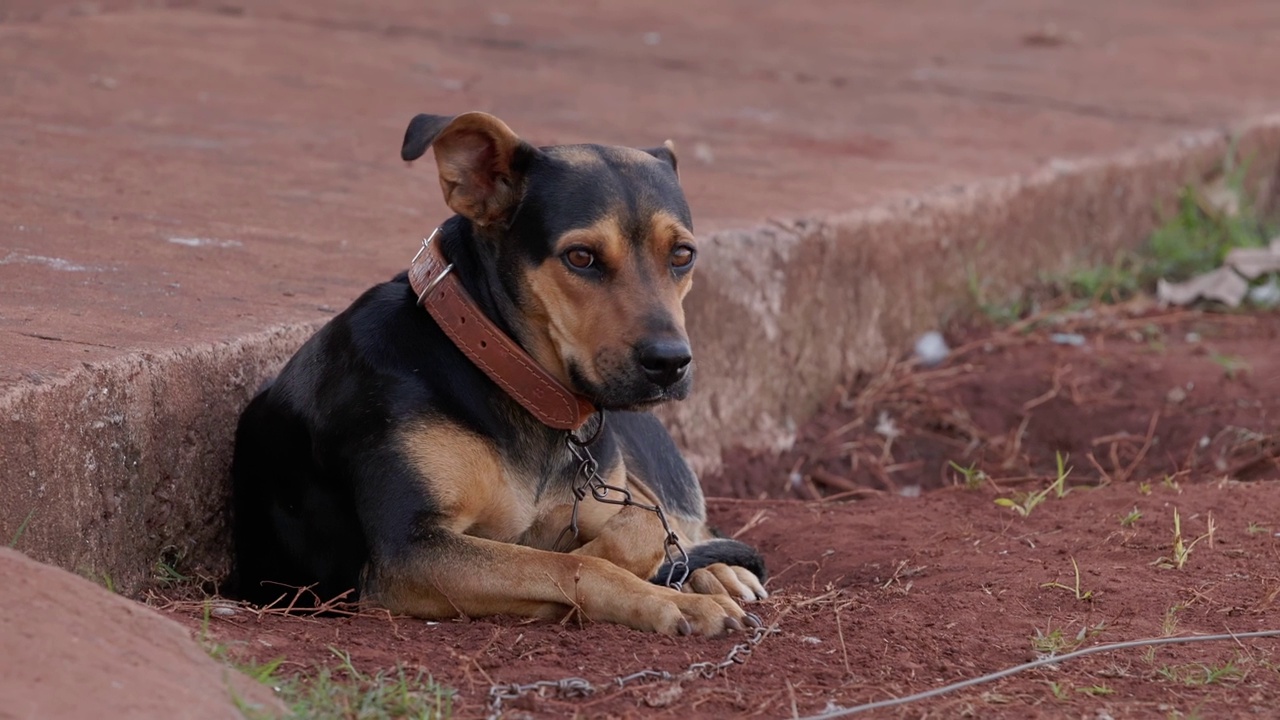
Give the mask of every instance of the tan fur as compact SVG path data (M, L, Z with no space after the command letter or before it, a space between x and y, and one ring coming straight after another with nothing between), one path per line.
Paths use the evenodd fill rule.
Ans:
M533 489L538 481L506 467L489 441L443 420L417 423L401 435L399 443L446 520L440 530L450 536L428 555L381 559L364 578L367 597L391 610L427 617L482 616L502 613L557 619L575 609L591 620L622 623L635 628L672 634L688 631L717 634L728 617L731 626L746 617L741 608L721 592L718 596L684 594L646 582L663 560L664 531L655 513L586 499L579 506L580 545L570 554L549 551L570 516L572 496L548 495L535 502ZM655 497L649 489L628 476L622 461L606 471L606 483L630 490L635 501L653 505ZM683 542L692 542L683 518L672 517Z
M401 445L406 456L418 472L428 494L438 506L445 527L454 533L475 535L506 542L516 542L534 520L533 485L519 478L513 478L498 460L497 452L490 442L451 424L423 422L412 426L402 435Z
M470 112L457 116L432 142L438 168L439 177L446 204L453 210L483 227L499 219L514 203L518 196L519 184L511 174L511 163L520 139L507 125L494 116L481 112Z
M620 229L617 218L608 215L589 228L575 229L556 240L554 255L578 244L587 248L613 273L607 287L583 280L558 261L544 262L527 276L526 284L531 301L526 312L529 327L536 330L527 341L533 358L567 382L569 363L574 363L591 382L600 383L611 363L618 363L630 353L632 344L645 333L644 320L656 314L671 318L677 332L684 333L684 313L682 301L692 285L692 272L675 279L669 269L670 253L678 242L692 242L693 234L668 212L655 212L650 222L652 241L642 246L648 251L637 253Z
M682 593L647 582L602 558L558 553L466 536L456 536L432 553L390 560L381 564L379 576L368 578L367 589L371 598L391 611L426 617L480 616L506 614L556 619L576 611L590 621L620 623L640 630L676 634L718 634L726 627L741 627L746 614L729 596Z

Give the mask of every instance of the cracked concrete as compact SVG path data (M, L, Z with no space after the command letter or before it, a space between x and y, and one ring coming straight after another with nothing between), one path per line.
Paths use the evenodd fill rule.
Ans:
M1210 13L1158 1L990 0L975 4L807 1L703 0L674 4L493 3L328 0L13 2L0 10L0 90L13 109L0 116L0 198L0 452L0 538L31 518L19 545L37 557L136 589L167 547L215 573L225 564L225 471L234 415L258 384L316 326L370 285L403 269L421 233L445 215L429 161L406 170L396 156L404 124L417 111L491 110L536 144L589 140L651 146L671 136L682 153L682 177L707 251L688 311L700 368L695 397L665 415L699 465L714 464L728 441L776 446L842 376L881 363L962 302L971 267L996 289L1139 240L1179 186L1209 173L1227 147L1221 126L1237 128L1260 173L1277 167L1276 109L1280 109L1280 5L1227 0Z

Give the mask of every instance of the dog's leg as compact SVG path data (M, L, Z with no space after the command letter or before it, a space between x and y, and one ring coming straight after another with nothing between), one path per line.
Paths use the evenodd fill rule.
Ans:
M375 560L364 586L369 598L393 611L431 618L509 614L556 619L575 609L592 621L620 623L639 630L681 635L693 633L713 635L757 623L727 596L680 593L648 582L602 558L558 553L436 530L420 535L414 546L396 559Z
M572 553L602 558L641 578L649 578L663 561L666 532L656 513L644 508L633 506L620 507L609 503L602 503L588 497L580 508L581 536L586 542ZM620 462L607 473L606 482L615 487L626 487L633 501L644 505L657 506L659 502L650 489L627 475L624 464ZM678 527L673 525L682 544L687 547L691 541ZM620 501L625 497L616 491L607 495L609 500Z
M735 540L709 537L704 521L667 509L668 521L688 554L690 572L684 587L685 591L713 595L728 595L745 603L767 598L763 584L766 574L763 561L755 550ZM669 566L665 563L664 543L666 531L655 513L639 507L625 507L610 516L606 515L609 504L592 503L582 515L583 535L590 539L573 553L603 558L642 578L651 578L654 583L664 583L668 577ZM652 490L634 478L627 477L626 483L635 501L654 506L659 502ZM625 474L620 467L610 483L616 485Z

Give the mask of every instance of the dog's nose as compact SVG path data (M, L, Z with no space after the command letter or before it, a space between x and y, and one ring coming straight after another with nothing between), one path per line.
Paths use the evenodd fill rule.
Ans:
M682 340L659 340L645 343L638 347L638 360L650 381L662 387L668 387L681 380L685 375L692 358L689 344Z

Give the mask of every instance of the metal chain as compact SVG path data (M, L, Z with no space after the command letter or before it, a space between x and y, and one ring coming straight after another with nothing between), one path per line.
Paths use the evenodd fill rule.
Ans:
M581 441L569 432L565 443L578 464L577 480L572 490L574 497L570 522L557 539L554 548L566 549L566 537L571 543L579 538L579 506L588 494L597 502L637 508L655 513L662 525L665 535L663 547L668 571L664 585L680 592L690 573L688 556L660 505L637 502L628 488L608 484L599 473L599 464L588 448L601 434L605 419L601 409L597 427L590 438ZM664 670L648 669L615 678L608 684L620 689L638 680L655 679L667 681L688 679L697 675L710 679L728 667L745 662L752 651L771 630L758 626L747 640L734 646L723 661L716 663L704 661L694 663L678 675ZM558 680L545 680L522 684L494 684L489 691L490 720L500 719L504 702L517 699L529 693L552 690L561 698L586 697L598 691L597 687L583 678L571 677ZM611 498L609 493L617 493L621 499Z
M698 677L711 680L727 668L746 662L754 650L767 635L777 631L775 627L757 627L745 641L733 646L721 662L700 661L693 663L682 672L674 673L665 670L647 669L614 678L600 687L582 678L572 677L555 680L545 680L522 684L494 684L489 691L489 711L488 720L500 720L504 702L515 700L531 692L538 692L541 696L544 690L552 690L558 698L566 699L587 697L607 687L622 689L637 681L653 679L663 681L683 681Z
M600 410L599 423L591 438L581 442L571 433L567 434L566 445L579 464L578 480L572 490L574 497L570 523L557 538L554 547L558 549L564 548L566 537L571 537L570 542L579 538L579 505L588 493L598 502L642 509L656 514L662 525L665 535L663 549L668 570L664 585L680 592L690 573L688 555L671 526L662 507L658 504L650 505L635 501L628 488L609 485L599 473L599 464L588 448L600 436L605 420L604 411ZM622 499L613 499L608 496L611 492L620 495Z

